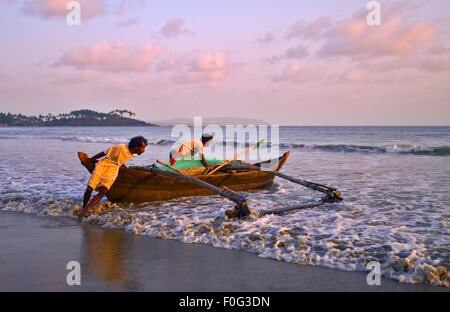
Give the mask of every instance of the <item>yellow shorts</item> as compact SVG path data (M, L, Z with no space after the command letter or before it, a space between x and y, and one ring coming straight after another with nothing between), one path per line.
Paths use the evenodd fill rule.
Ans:
M110 163L106 164L100 161L96 166L89 180L88 185L94 189L96 189L99 185L104 186L109 190L116 179L118 175L119 169L121 167L111 165Z

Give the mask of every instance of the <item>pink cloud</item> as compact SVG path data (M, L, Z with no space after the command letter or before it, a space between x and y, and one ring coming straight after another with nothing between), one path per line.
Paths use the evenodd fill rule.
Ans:
M366 21L367 11L365 7L350 17L336 20L328 17L321 17L309 23L302 20L292 24L285 36L285 40L294 40L301 43L288 49L283 53L266 60L270 63L281 60L305 58L305 62L312 61L317 64L327 62L327 66L318 67L306 65L308 63L296 64L285 67L280 73L269 76L269 80L275 83L280 82L303 83L319 79L332 83L354 83L387 84L409 82L419 79L426 73L434 73L450 71L450 49L446 43L449 35L438 28L438 22L429 23L415 20L418 15L411 15L413 10L417 10L421 4L398 2L382 2L383 9L382 22L380 26L369 26ZM309 58L309 50L303 46L305 40L309 40L313 59ZM349 70L342 69L349 65L353 66ZM326 68L328 77L324 76Z
M412 0L408 1L400 1L387 0L383 1L380 1L382 16L382 20L390 20L397 17L402 16L406 18L410 16L417 16L417 11L422 7L428 4L424 1L417 2ZM369 11L367 10L365 6L361 6L361 9L351 16L355 19L360 19L365 20Z
M113 11L115 11L115 13L121 14L128 10L132 9L131 10L144 7L146 4L146 0L120 0L120 2L118 1L114 1L116 6L114 7Z
M307 46L299 45L298 46L290 48L285 52L285 57L287 58L294 59L307 57L309 54Z
M372 85L376 83L377 84L385 84L400 83L402 82L416 80L416 76L414 77L408 75L406 80L405 77L395 77L391 75L387 76L383 75L380 76L378 71L372 71L355 67L351 69L345 71L341 73L337 73L330 76L327 82L336 83L348 83L351 85L358 83L368 83Z
M355 64L355 68L342 73L335 74L331 80L337 82L378 81L387 81L386 79L369 77L369 73L385 73L390 71L411 69L429 72L439 72L449 70L450 49L441 43L447 36L443 31L439 31L437 22L431 23L414 20L414 10L419 10L423 3L390 2L384 1L382 5L382 21L380 26L369 26L366 21L367 11L365 7L358 11L351 17L338 20L333 20L328 17L321 17L310 23L301 20L291 25L286 35L286 40L298 38L311 40L317 49L314 55L323 59L342 57ZM284 55L272 57L269 62L291 57L307 56L294 46L286 51ZM285 69L283 75L275 76L274 81L283 80L289 80L289 76L296 77L294 70Z
M25 0L23 6L22 11L27 15L33 16L37 16L43 18L63 17L67 16L68 12L67 5L69 1L63 0ZM105 0L78 0L81 6L82 19L88 19L100 15L107 13L107 5Z
M160 61L156 67L157 72L158 71L167 71L174 70L179 67L182 66L184 61L182 56L175 52L171 51L171 52L167 54L165 58Z
M432 56L424 57L420 62L420 68L427 71L432 72L439 72L446 71L450 70L450 54L445 54L447 55L436 56Z
M275 35L271 32L267 32L267 33L259 37L258 40L261 43L270 43L274 41L275 41Z
M332 21L330 17L320 17L314 21L310 23L305 22L304 20L300 20L294 23L290 28L286 36L286 39L291 39L300 37L307 38L312 38L317 36L327 29L332 25Z
M180 83L202 83L212 87L216 87L219 81L223 80L233 67L234 66L227 61L227 55L225 52L218 51L203 53L192 52L186 56L186 67L177 74L175 80Z
M287 49L283 55L274 55L270 58L265 60L267 61L267 62L272 64L272 63L285 59L300 59L305 58L309 56L309 52L308 47L300 44L296 46L288 49Z
M423 78L423 71L433 73L450 71L450 54L444 55L410 55L402 58L394 57L378 57L358 62L355 68L339 73L335 74L330 77L329 81L335 83L355 83L359 82L389 84L416 81ZM409 71L392 74L390 72L400 70L409 70Z
M318 53L322 57L341 56L371 56L394 55L404 55L422 47L430 42L435 32L435 26L419 22L407 22L398 18L396 18L385 22L378 26L368 26L365 20L346 20L339 23L324 34L325 41Z
M323 44L317 54L322 57L345 56L356 62L356 67L366 72L377 73L384 73L399 70L419 70L432 73L450 70L450 48L443 44L448 38L446 34L437 28L437 24L428 24L407 19L399 16L406 13L412 9L418 9L422 4L412 4L403 2L392 4L384 15L380 26L367 26L364 18L366 13L362 12L355 14L353 18L348 19L338 22L321 37ZM386 2L382 4L386 6Z
M51 73L51 79L52 83L59 84L67 84L71 85L76 84L81 84L90 82L97 81L101 78L101 73L93 70L84 70L75 72L64 70L66 69L58 68Z
M78 0L81 6L81 18L85 20L110 13L121 14L125 12L129 9L134 9L145 5L145 0L124 0L118 1L96 0ZM39 17L44 19L57 18L65 18L69 11L66 5L71 1L67 0L6 0L9 4L22 3L21 11L26 15Z
M208 71L208 72L225 70L227 64L226 59L226 54L223 52L213 52L211 53L201 53L189 56L193 59L190 62L190 71Z
M290 65L285 67L281 74L275 75L270 76L269 78L272 82L276 83L280 82L303 83L311 81L319 77L321 71L318 67L309 65L307 66L300 66L299 64Z
M181 35L186 33L190 33L190 31L184 28L183 29L184 23L185 24L183 20L179 19L174 19L169 21L161 28L160 33L163 37L169 38L173 38Z
M409 69L420 70L430 72L441 72L450 70L450 53L447 52L439 55L427 54L417 54L405 56L400 58L396 57L376 57L358 62L358 67L363 68L364 70L376 73L382 73L405 69Z
M366 79L367 74L366 72L359 69L353 69L344 73L342 77L345 82L359 82L364 80L365 79Z
M143 48L139 49L131 47L121 42L115 44L111 44L104 40L97 44L88 48L74 49L64 54L53 66L69 66L80 69L89 69L108 72L141 72L147 70L151 64L165 49L158 45L148 45Z
M385 1L381 3L383 15L380 26L367 26L366 17L368 12L364 6L351 17L338 20L334 20L324 15L309 23L300 20L291 25L285 37L287 40L296 38L309 39L318 43L319 47L317 55L323 57L345 56L355 58L396 55L404 55L419 50L433 41L437 29L435 25L419 21L412 21L407 15L420 8L423 4L400 2Z
M168 53L164 59L159 62L156 68L157 71L170 71L175 72L174 81L180 84L203 84L212 87L216 87L220 81L224 80L238 65L229 62L227 53L222 51L206 52L193 51L186 54L179 54L175 52Z
M427 52L432 55L439 55L446 54L450 54L450 47L448 47L444 45L441 43L437 43L429 48Z
M210 87L217 87L219 82L225 78L225 72L221 71L199 72L195 72L189 71L176 76L175 77L175 81L181 84L204 84Z

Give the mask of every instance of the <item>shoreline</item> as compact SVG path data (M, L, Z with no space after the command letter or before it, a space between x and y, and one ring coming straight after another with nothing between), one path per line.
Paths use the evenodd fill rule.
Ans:
M0 211L0 247L2 251L0 258L0 291L155 291L180 292L230 291L247 292L253 291L284 292L313 291L391 291L409 292L420 291L445 292L450 290L443 287L420 284L403 284L393 280L382 278L380 286L367 286L365 273L342 271L320 267L299 265L260 257L237 250L221 249L209 245L181 243L177 241L134 235L119 229L104 228L64 217L49 218L15 212ZM81 286L68 286L66 282L66 266L69 261L78 261L81 266Z

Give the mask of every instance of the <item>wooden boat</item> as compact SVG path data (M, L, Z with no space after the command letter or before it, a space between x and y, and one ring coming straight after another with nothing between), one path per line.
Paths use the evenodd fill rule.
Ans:
M206 195L215 194L207 189L191 183L172 177L154 173L148 171L148 167L128 167L126 168L120 168L118 177L106 195L109 200L113 202L145 202L165 200L178 197ZM239 191L262 188L268 186L273 182L275 175L271 173L263 171L245 170L230 170L225 167L210 176L202 173L204 169L187 171L191 175L198 179L218 187L226 187L234 191ZM289 156L289 151L278 158L253 164L255 166L263 166L265 170L274 171L279 171L286 161ZM86 167L91 173L94 168L94 164L92 163ZM79 157L86 154L79 153Z

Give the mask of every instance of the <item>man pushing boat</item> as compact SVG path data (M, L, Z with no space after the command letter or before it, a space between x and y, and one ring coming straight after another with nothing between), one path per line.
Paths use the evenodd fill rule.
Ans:
M213 136L209 134L203 134L201 140L194 140L186 141L178 145L175 145L170 152L170 165L174 165L178 158L187 159L193 159L195 155L199 154L201 158L201 161L205 168L208 168L208 164L206 161L204 154L204 147L210 143L213 138Z
M101 152L90 158L85 153L79 153L79 157L83 165L87 167L89 163L94 162L98 159L105 157L98 162L89 180L88 185L84 194L83 204L83 208L79 216L84 217L88 210L96 206L108 191L116 179L118 175L120 167L125 166L124 164L132 158L145 152L145 148L147 145L147 141L143 136L138 136L131 139L128 144L118 144L103 152ZM89 201L94 188L99 193L95 195L89 203Z

